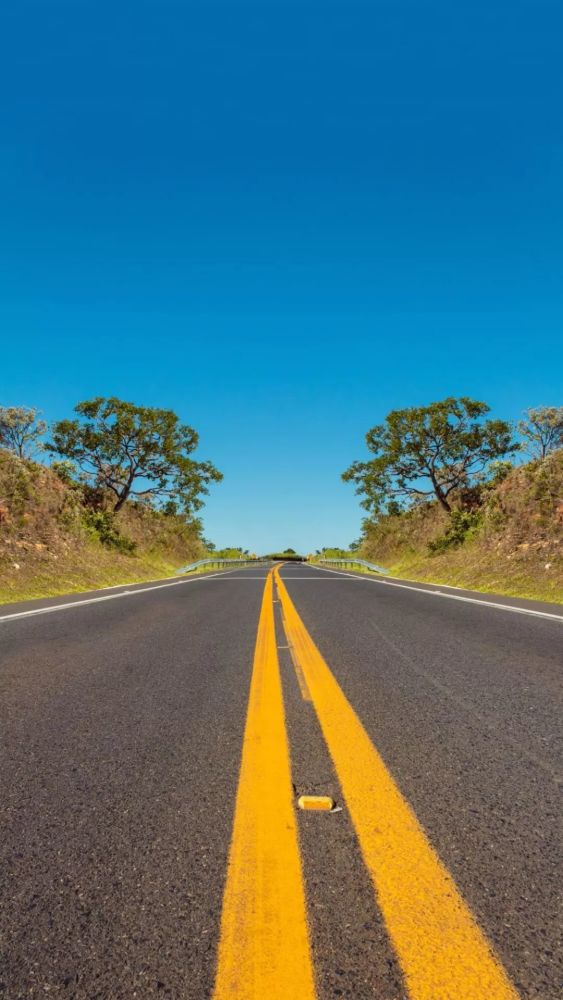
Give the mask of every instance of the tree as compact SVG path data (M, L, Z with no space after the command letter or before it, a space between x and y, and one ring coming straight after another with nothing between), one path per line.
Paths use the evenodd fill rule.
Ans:
M113 494L113 511L118 512L127 500L136 498L155 503L165 500L187 515L202 506L201 494L208 494L208 483L222 480L222 474L209 462L197 462L189 457L198 445L199 437L193 428L181 424L174 411L139 406L114 398L99 397L79 404L74 408L80 419L60 421L53 426L53 441L46 446L48 450L73 461L81 470L86 481Z
M15 453L20 458L31 458L43 447L39 441L46 430L46 422L39 419L39 413L38 409L19 406L13 407L0 407L0 446Z
M535 458L543 460L552 452L563 447L563 406L555 407L542 406L526 410L526 419L519 422L518 429L525 441L524 448Z
M356 482L356 492L364 497L363 506L375 514L397 512L415 502L434 497L447 512L451 511L451 496L454 491L469 486L481 477L489 462L514 452L518 445L512 441L510 425L502 420L482 420L490 408L484 403L464 397L457 399L450 397L426 406L395 410L388 414L384 424L373 427L366 435L367 447L376 457L366 462L354 462L343 474L343 480Z
M343 559L347 558L350 554L350 550L344 549L339 546L323 546L319 554L326 558Z

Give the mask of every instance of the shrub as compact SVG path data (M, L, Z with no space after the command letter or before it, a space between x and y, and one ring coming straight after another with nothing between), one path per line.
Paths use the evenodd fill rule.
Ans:
M73 486L76 482L77 476L77 470L75 464L69 460L64 459L59 461L55 461L51 463L51 469L65 485Z
M85 508L82 515L82 520L85 525L91 532L96 534L102 543L123 553L130 554L134 552L136 548L136 543L126 536L120 534L116 527L113 513L109 511L93 510Z
M428 549L430 553L437 554L462 545L467 539L475 534L482 521L482 513L478 510L469 511L465 510L453 510L450 515L448 527L444 534L428 543Z
M6 516L13 524L22 527L28 503L34 498L33 485L36 478L36 467L26 462L7 450L0 450L0 503L6 512Z

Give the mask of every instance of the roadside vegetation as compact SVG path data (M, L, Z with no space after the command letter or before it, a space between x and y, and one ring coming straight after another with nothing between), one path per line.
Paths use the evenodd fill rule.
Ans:
M229 546L219 549L210 540L203 539L207 551L210 558L223 559L237 559L256 558L256 554L250 553L250 551L241 547Z
M391 412L383 425L371 429L365 438L374 458L352 464L342 477L355 483L367 515L356 555L387 568L393 575L563 603L563 407L541 407L529 410L516 428L504 421L489 419L487 404L465 399L449 399L427 406Z
M264 556L267 561L302 562L306 560L306 556L297 553L291 546L282 552L278 552L270 553Z
M198 444L197 431L181 424L172 411L137 406L114 398L97 399L76 405L76 418L55 423L46 441L47 427L35 410L22 407L0 407L0 602L52 595L169 575L180 566L207 555L198 513L211 483L221 480L221 475L210 462L197 462L191 457ZM43 460L52 455L50 465Z

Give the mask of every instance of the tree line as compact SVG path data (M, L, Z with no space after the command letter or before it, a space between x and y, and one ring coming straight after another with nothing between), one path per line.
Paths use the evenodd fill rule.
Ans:
M193 428L182 423L172 410L140 406L112 397L98 397L78 403L74 409L75 417L56 422L51 426L50 440L44 440L48 427L35 408L0 406L0 447L11 451L21 459L36 459L40 453L53 455L52 468L63 478L79 481L110 498L112 511L117 514L128 500L138 500L169 513L190 518L203 504L202 497L209 493L209 484L222 480L222 475L210 461L197 461L191 456L199 444L199 435Z
M519 451L541 461L563 445L563 406L543 406L529 409L516 427L503 420L489 418L490 408L486 403L465 397L450 397L427 405L390 411L383 423L370 428L365 437L372 459L355 462L343 473L343 480L353 482L364 506L373 517L400 513L417 503L434 499L449 514L455 501L485 481L499 480L512 467L511 460ZM76 404L74 418L54 422L49 440L44 440L48 427L35 408L0 406L0 447L15 453L20 459L32 459L42 452L53 455L52 468L64 478L77 479L110 498L114 514L129 500L138 500L170 513L190 517L200 508L212 482L219 482L223 476L210 461L196 461L192 456L199 443L199 434L170 410L140 406L112 397L98 397Z
M371 428L366 435L366 444L373 457L365 461L355 461L342 475L343 479L354 483L363 505L375 519L387 514L398 514L418 503L434 500L447 512L451 514L454 502L487 481L498 481L512 469L511 459L518 453L526 452L532 459L543 461L550 454L563 446L563 406L544 406L527 409L524 418L515 427L507 421L489 418L490 408L486 403L465 397L449 398L428 405L394 410L387 415L384 422Z

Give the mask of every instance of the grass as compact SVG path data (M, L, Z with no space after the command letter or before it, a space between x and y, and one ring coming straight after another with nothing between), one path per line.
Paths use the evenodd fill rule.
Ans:
M385 566L393 576L427 583L452 585L478 591L563 604L563 449L552 454L542 461L534 461L516 467L500 482L491 484L478 495L473 496L474 507L455 509L449 518L436 504L426 503L400 515L389 515L367 525L362 554L366 559Z
M3 573L0 577L0 604L61 595L99 589L124 583L138 583L174 575L177 566L156 553L149 556L124 556L104 551L98 546L91 546L84 549L73 559L60 566L48 559L23 567L21 571L12 570L9 574Z
M51 469L34 462L19 459L10 452L0 449L0 604L98 589L121 584L138 583L173 576L179 567L195 561L206 554L199 535L199 525L137 503L126 504L117 516L104 503L104 497L90 491L78 483L62 479Z
M465 548L461 551L439 556L428 557L418 554L405 555L387 566L392 576L422 582L456 586L485 593L512 596L563 604L563 565L559 559L552 562L549 571L535 562L515 556L511 559L496 560L485 557L476 550L470 555Z
M396 560L386 567L391 578L456 587L486 593L525 598L563 604L563 567L553 563L549 571L544 569L544 576L539 576L536 564L531 566L524 560L515 559L507 563L494 565L484 560L473 563L467 559L467 549L462 553L449 553L443 556L427 556L413 553ZM368 575L385 579L381 574L359 565L349 568L350 572Z
M22 601L90 591L123 584L140 583L177 576L178 564L156 552L140 555L123 555L110 552L97 545L82 548L76 558L62 566L51 560L17 571L12 568L8 580L5 574L0 575L0 605ZM188 576L225 571L207 567L198 567L189 573L180 576Z

